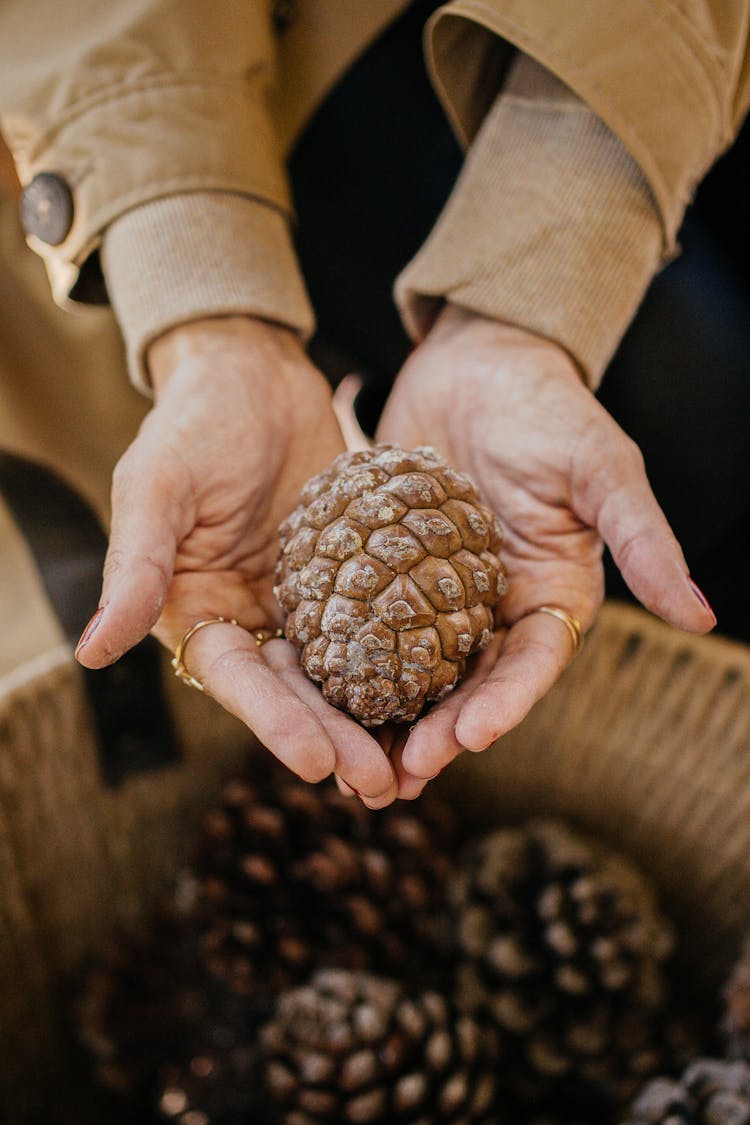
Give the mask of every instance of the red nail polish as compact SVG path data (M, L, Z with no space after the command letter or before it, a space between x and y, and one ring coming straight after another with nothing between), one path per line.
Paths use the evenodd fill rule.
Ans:
M92 617L86 626L79 640L75 651L77 655L88 642L93 635L101 621L104 611L104 607L100 607Z
M705 608L715 616L715 614L710 604L700 589L692 579L688 577L689 584L695 596L700 603Z

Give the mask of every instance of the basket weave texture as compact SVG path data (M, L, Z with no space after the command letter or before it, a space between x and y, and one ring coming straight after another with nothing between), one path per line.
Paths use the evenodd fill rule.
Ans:
M581 654L555 687L514 732L484 754L465 754L436 782L473 830L498 823L515 824L539 813L562 815L622 849L650 872L683 936L683 968L706 993L716 993L750 928L750 649L721 639L691 637L675 631L635 608L606 604ZM101 785L87 702L69 650L62 646L0 692L0 1035L5 1045L0 1060L0 1092L4 1097L45 1076L61 1040L59 982L96 951L114 926L142 914L184 860L187 830L195 810L215 799L221 775L244 756L248 745L244 729L204 697L172 684L185 757L181 766L138 776L113 791Z
M184 861L187 830L198 809L213 798L225 773L245 756L249 741L246 730L209 699L185 688L164 671L183 758L169 767L138 774L115 788L102 782L93 724L79 669L67 644L58 646L0 678L0 1042L0 1105L32 1085L54 1082L57 1062L64 1067L60 1047L66 1036L63 986L115 928L141 916Z
M611 602L605 606L581 654L550 693L532 711L522 725L484 754L464 754L440 780L440 788L474 824L517 823L536 813L561 814L625 851L650 873L682 934L682 970L691 973L691 982L708 994L718 988L750 927L750 648L721 638L686 636L638 609Z

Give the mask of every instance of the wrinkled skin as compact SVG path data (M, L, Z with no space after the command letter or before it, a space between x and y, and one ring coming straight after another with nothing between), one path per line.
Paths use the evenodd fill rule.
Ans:
M563 623L548 615L531 612L541 605L559 606L579 619L585 632L592 624L603 597L602 543L606 543L631 590L648 609L679 628L703 634L716 622L690 583L684 556L649 487L640 452L583 384L575 366L562 349L523 331L447 307L422 345L413 352L396 381L379 426L377 439L409 446L432 443L450 464L469 473L505 528L503 555L511 587L502 604L502 619L509 627L479 659L465 683L399 740L393 758L399 774L401 796L413 795L463 749L481 750L518 724L561 674L573 655L571 638Z
M157 402L115 471L112 496L112 526L101 601L104 610L92 634L78 648L78 659L88 667L107 666L151 631L172 651L191 624L209 617L235 618L239 625L216 624L194 633L185 654L186 666L216 700L241 719L278 758L304 779L315 782L335 772L375 808L396 797L396 782L390 762L376 740L349 717L330 707L302 672L295 650L284 640L273 640L258 648L250 631L284 624L273 590L279 524L296 503L303 484L345 448L327 384L290 331L247 317L207 321L176 329L151 348L149 359Z
M601 540L606 541L632 590L648 608L680 628L705 633L716 621L689 584L683 555L651 493L638 451L585 388L568 356L554 345L490 321L448 308L398 375L377 438L405 446L432 444L448 462L470 474L507 529L504 556L512 587L501 608L506 624L462 686L408 731L382 730L377 740L344 714L330 707L302 672L290 643L276 639L258 647L251 631L282 623L272 591L280 523L294 506L305 480L327 466L345 446L328 387L290 331L252 318L222 318L179 327L157 341L148 354L156 403L115 472L112 497L113 519L99 613L79 644L78 659L92 669L110 664L151 631L171 650L195 621L218 616L237 620L197 631L189 643L185 664L219 703L242 720L275 755L304 779L318 781L332 772L373 809L418 794L428 780L464 749L480 750L517 724L556 679L573 655L569 633L556 618L529 612L542 604L560 605L590 627L602 598Z

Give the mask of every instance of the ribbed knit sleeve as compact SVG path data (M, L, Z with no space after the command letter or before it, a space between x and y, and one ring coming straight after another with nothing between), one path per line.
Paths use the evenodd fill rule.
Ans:
M418 340L430 324L437 303L445 300L472 311L523 327L560 344L574 357L590 386L595 387L660 263L663 243L658 212L646 179L621 142L571 90L528 56L521 55L513 64L506 85L498 95L468 153L461 176L426 244L396 279L396 299L408 333Z
M169 329L198 318L245 314L279 322L307 337L313 330L314 317L293 249L287 216L273 207L248 198L227 193L196 192L172 196L149 203L123 215L105 232L102 259L110 300L125 338L130 376L137 387L148 394L150 387L146 358L148 345Z

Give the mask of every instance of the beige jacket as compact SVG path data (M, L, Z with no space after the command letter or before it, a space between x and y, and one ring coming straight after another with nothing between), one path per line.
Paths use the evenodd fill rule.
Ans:
M328 88L403 5L403 0L298 0L288 29L274 33L270 0L76 0L75 6L50 0L3 0L0 10L0 121L24 185L39 171L56 171L70 184L75 199L72 226L59 246L29 240L45 260L55 296L63 303L101 250L110 296L125 336L133 378L146 389L145 348L164 329L195 316L244 311L277 319L308 334L314 322L290 241L291 207L284 169L284 153ZM563 344L595 385L656 268L672 254L684 207L711 162L732 141L750 99L749 0L463 0L439 7L425 31L426 55L434 86L468 155L463 174L428 242L397 281L396 296L407 329L418 337L438 299L531 328ZM508 71L510 47L526 55Z

